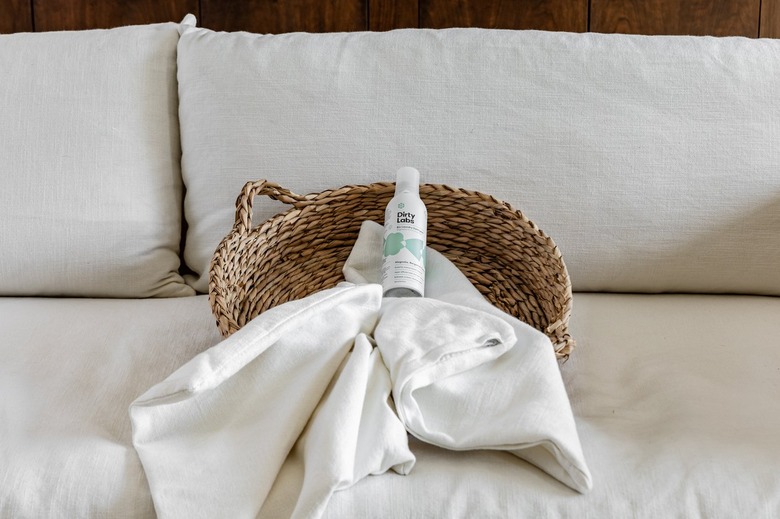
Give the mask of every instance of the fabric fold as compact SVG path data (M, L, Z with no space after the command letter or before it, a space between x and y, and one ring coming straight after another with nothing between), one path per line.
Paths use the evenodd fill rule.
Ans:
M473 369L502 355L515 344L514 330L499 318L480 311L427 298L385 298L383 303L379 322L373 334L393 382L393 395L399 417L409 432L426 441L450 448L456 445L447 427L438 427L440 409L422 407L417 394L439 381Z
M373 348L368 337L362 333L356 338L354 348L329 388L296 445L294 455L301 459L304 475L301 490L291 517L295 519L309 519L321 516L333 492L347 489L366 476L381 474L391 469L400 474L407 474L413 467L415 458L408 446L406 430L396 415L389 398L391 389L390 378L378 349Z
M430 247L427 251L426 300L384 298L375 338L391 373L395 403L400 418L409 431L423 441L454 450L481 449L505 450L535 465L578 492L587 492L592 486L591 476L584 459L571 408L549 338L541 332L492 306L451 262ZM374 222L364 222L358 239L343 269L346 280L355 283L372 283L378 281L381 264L382 227ZM470 353L457 356L458 351Z
M376 285L345 285L270 309L227 339L199 355L134 401L129 410L133 429L133 444L142 462L150 487L158 517L256 517L284 462L354 344L355 337L372 332L377 321L382 289Z

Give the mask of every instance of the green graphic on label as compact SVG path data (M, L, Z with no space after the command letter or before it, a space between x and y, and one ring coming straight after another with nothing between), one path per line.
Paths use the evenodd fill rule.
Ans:
M386 257L395 255L399 253L404 247L404 238L402 233L391 233L386 237L384 245L383 256Z
M422 261L425 253L425 245L423 240L415 239L406 239L405 241L402 233L390 233L386 238L384 244L383 255L384 257L393 256L399 253L405 248L411 252L418 260Z
M423 241L418 239L405 239L406 247L418 260L422 261L425 245Z

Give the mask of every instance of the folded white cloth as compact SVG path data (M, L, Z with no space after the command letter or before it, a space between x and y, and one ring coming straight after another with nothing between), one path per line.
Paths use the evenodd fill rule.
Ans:
M300 497L298 515L312 517L324 508L333 490L349 485L367 473L377 473L392 468L404 473L415 460L408 449L406 433L387 404L389 389L388 375L377 369L378 356L371 353L365 335L376 327L382 291L378 285L345 285L270 309L227 339L199 355L137 399L130 408L134 445L144 467L159 518L256 517L291 449L314 413L306 440L300 444L307 473Z
M501 319L481 311L426 298L387 298L383 302L379 323L373 335L393 381L393 396L399 417L409 432L420 438L443 447L459 449L468 447L459 436L453 438L449 419L441 413L452 413L466 432L478 432L479 424L464 423L472 419L480 419L480 410L456 409L461 405L472 406L480 403L475 399L466 398L441 407L441 396L431 390L439 388L440 382L500 357L516 343L515 331Z
M381 227L367 222L344 270L349 283L267 311L226 340L199 355L136 400L130 408L134 444L146 472L157 514L161 517L320 517L334 491L347 488L368 474L380 474L390 469L405 475L416 461L408 446L405 427L421 439L450 449L501 448L532 462L576 490L586 491L591 484L562 382L548 337L489 305L456 267L436 252L428 249L427 299L382 299L377 277L381 260ZM270 489L282 479L286 490L279 501L266 503ZM391 389L403 423L398 420L389 397ZM379 348L373 348L368 337L373 331Z
M379 351L372 346L367 336L361 334L356 338L353 350L338 373L295 447L295 456L302 460L304 474L301 490L291 517L297 519L321 517L333 492L348 488L364 477L374 474L381 474L391 469L400 474L407 474L414 465L415 457L409 449L406 431L391 406L390 395L391 389L390 378ZM280 517L276 513L267 517Z
M390 371L396 408L407 429L420 439L450 449L503 449L532 463L575 490L586 493L592 486L590 473L585 462L570 405L549 338L537 330L489 304L461 272L442 255L429 248L427 252L425 299L385 299L375 338ZM344 267L345 278L352 283L375 283L380 280L382 227L374 222L364 222L358 239Z

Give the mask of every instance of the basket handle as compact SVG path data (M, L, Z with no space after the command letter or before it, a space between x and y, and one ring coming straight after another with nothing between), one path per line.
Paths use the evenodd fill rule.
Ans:
M236 201L235 224L236 230L242 234L246 234L252 229L253 200L256 196L263 195L275 200L298 207L305 206L309 201L309 197L296 194L278 185L278 184L261 179L261 180L247 182L244 186Z

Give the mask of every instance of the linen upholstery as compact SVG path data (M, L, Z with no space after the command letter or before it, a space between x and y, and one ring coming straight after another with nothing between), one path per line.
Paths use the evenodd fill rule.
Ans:
M232 226L235 198L246 181L265 177L301 194L347 184L391 180L399 165L419 168L423 182L444 183L490 193L517 206L558 243L577 291L780 293L780 273L775 259L780 251L780 102L776 84L780 73L780 41L698 37L577 34L476 29L402 30L380 33L255 35L188 28L180 38L178 54L183 176L186 187L185 212L189 228L183 257L196 274L190 281L197 290L206 292L208 263L217 244ZM260 220L275 213L281 205L258 199L255 213Z
M177 117L176 64L177 24L170 23L103 30L0 35L0 181L0 295L38 295L112 297L180 296L194 294L178 273L180 262L182 184L180 176L180 148Z
M560 518L583 517L630 517L639 519L663 517L776 517L780 506L780 444L780 415L776 398L780 361L776 342L766 339L780 334L780 298L742 296L575 294L572 332L578 339L578 347L561 369L593 480L593 489L586 496L578 495L540 472L529 470L507 453L485 451L452 453L410 438L410 446L417 458L415 469L403 477L368 478L332 498L325 517L537 517Z
M155 518L153 503L143 468L131 442L130 404L150 387L166 378L184 363L221 340L212 318L206 296L170 299L0 298L0 461L0 517L40 517L69 519L74 517Z
M779 360L775 342L766 338L780 336L780 299L752 296L577 294L571 325L579 346L561 370L594 484L591 493L582 496L510 454L496 451L453 452L410 439L410 448L418 460L408 476L390 474L366 478L352 488L332 495L325 517L506 517L527 516L662 517L773 517L780 506L780 445L780 420L776 401ZM130 403L198 354L221 341L205 296L179 299L123 300L0 298L0 468L0 517L155 517L148 485L131 441ZM301 482L295 476L275 483L261 517L288 517L296 502ZM287 464L282 473L300 474Z

